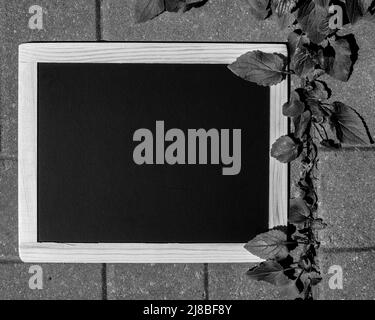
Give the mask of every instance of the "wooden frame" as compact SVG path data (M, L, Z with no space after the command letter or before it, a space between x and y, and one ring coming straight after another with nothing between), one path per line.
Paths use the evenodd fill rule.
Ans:
M173 244L109 243L45 243L37 242L37 63L42 62L67 63L135 63L139 62L154 63L215 63L229 64L242 54L252 50L260 50L271 53L276 52L287 55L286 44L217 43L28 43L19 46L19 124L18 128L19 144L18 191L19 231L19 255L24 262L60 262L73 263L78 262L89 263L169 263L258 262L262 260L243 249L243 243L211 244ZM269 228L279 225L287 225L288 190L288 165L280 163L270 157ZM285 79L283 82L270 88L270 145L280 136L288 132L287 118L282 116L282 104L287 101L288 83Z

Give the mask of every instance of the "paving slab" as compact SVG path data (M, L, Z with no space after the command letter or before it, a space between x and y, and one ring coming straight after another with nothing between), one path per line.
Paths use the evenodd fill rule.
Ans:
M36 2L32 0L0 0L0 111L0 153L6 157L17 157L17 117L18 45L23 42L36 41L83 41L96 40L96 2L92 0L69 0L65 1L53 0L40 0ZM8 171L1 170L0 174L1 184L1 195L2 199L0 221L0 257L8 256L12 260L17 248L17 171L15 163ZM29 29L29 20L35 12L29 13L29 8L37 4L42 10L43 29Z
M200 300L205 297L204 282L203 264L107 264L107 295L108 299L125 300L169 300L173 299L180 300Z
M318 195L320 204L319 207L319 214L329 226L319 233L322 242L322 246L328 248L363 248L375 246L375 216L374 205L375 183L375 153L373 149L365 150L353 149L348 150L321 152L320 155L319 172Z
M95 264L45 264L35 265L19 263L4 263L0 265L0 300L32 300L36 299L51 300L61 299L65 300L98 299L102 299L101 265ZM39 270L39 266L41 269L42 289L35 288L35 285L40 283L38 278ZM29 282L32 284L30 289Z
M249 7L245 1L219 0L209 1L204 5L198 8L194 8L187 12L183 13L173 13L165 12L154 19L137 25L134 20L134 12L135 0L102 0L103 40L128 41L237 41L283 41L284 37L284 33L278 30L275 22L271 21L260 22L255 20L249 11Z
M17 240L18 236L17 227L17 185L17 161L11 161L7 160L0 162L0 261L7 258L13 260L18 259Z
M256 281L249 279L246 275L246 271L250 269L255 264L208 264L208 289L209 299L214 300L274 300L287 299L277 287L262 281Z
M53 0L40 0L36 2L32 0L0 0L0 62L1 68L0 72L1 134L1 152L8 154L17 154L17 95L18 45L23 42L38 41L92 41L96 40L96 4L94 0L69 0L65 1ZM29 21L36 13L35 5L39 6L42 11L42 29L29 29Z
M374 268L375 250L364 252L346 252L339 249L337 250L325 251L321 252L320 261L321 259L322 273L323 279L319 287L319 300L375 300L374 275ZM342 269L342 289L338 286L341 282L338 282L336 277L341 275L339 274Z

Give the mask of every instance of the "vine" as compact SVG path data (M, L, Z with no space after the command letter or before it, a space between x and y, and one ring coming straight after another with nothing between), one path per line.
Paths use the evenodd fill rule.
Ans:
M354 34L338 35L338 29L332 21L334 19L353 24L362 18L375 23L375 0L356 0L336 1L336 5L343 7L343 17L337 17L331 0L246 0L254 16L259 19L275 18L281 28L289 28L288 45L289 59L281 54L256 51L247 52L228 66L233 73L247 81L251 81L263 86L275 85L290 76L298 82L299 86L291 92L288 102L283 105L283 114L292 120L292 132L277 139L271 147L271 156L286 164L299 158L301 167L300 175L296 185L298 189L298 196L290 200L288 220L288 227L278 227L258 235L244 246L251 253L265 260L258 265L251 268L247 273L250 278L265 281L284 288L287 296L297 299L313 299L313 289L322 279L317 259L317 252L320 244L317 238L317 231L322 229L327 225L317 216L318 202L315 182L317 178L319 148L340 149L343 144L354 145L362 145L374 142L363 119L354 108L338 101L330 102L331 91L322 79L323 74L344 82L349 81L358 53L358 49ZM206 1L198 0L138 0L134 13L138 22L143 22L153 18L165 11L186 11L195 6L203 5Z

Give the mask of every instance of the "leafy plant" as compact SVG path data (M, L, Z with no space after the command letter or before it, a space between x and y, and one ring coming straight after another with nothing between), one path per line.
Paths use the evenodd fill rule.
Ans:
M257 51L245 53L229 66L230 70L245 80L254 82L260 85L273 85L282 81L288 73L299 80L299 87L291 93L289 101L283 105L283 114L291 119L293 126L293 132L276 140L271 147L271 156L285 164L299 158L302 168L297 185L299 189L299 197L290 200L290 204L287 230L273 229L257 236L246 244L245 248L253 254L267 260L259 265L250 269L247 274L252 279L266 281L285 288L285 292L292 298L313 299L313 286L321 281L319 267L316 261L316 252L320 244L316 237L316 231L325 227L324 222L317 215L317 195L315 185L318 156L318 144L327 148L339 149L343 143L355 145L373 143L373 140L363 119L354 108L338 101L329 103L331 91L325 82L319 79L324 73L340 81L348 81L352 72L358 49L353 35L337 36L336 31L329 28L329 2L321 0L291 1L274 0L264 1L248 0L257 17L269 18L272 14L279 16L294 15L288 40L290 70L287 69L287 59L279 54L267 54ZM367 14L372 6L371 1L358 1L347 1L347 13L350 22L354 23Z
M271 156L284 163L288 163L297 159L301 162L300 176L296 184L299 190L299 197L290 200L288 223L286 228L278 227L258 235L244 246L251 253L266 260L251 269L246 273L252 279L265 281L284 288L287 295L297 299L313 299L313 287L322 280L316 258L316 253L320 244L316 237L316 231L323 229L327 225L317 216L318 202L315 186L319 146L335 149L341 148L342 144L360 145L374 142L363 119L354 108L338 101L329 102L331 91L326 83L320 79L322 75L327 75L335 79L345 82L349 80L357 57L358 47L353 34L338 36L336 31L330 28L330 0L246 0L254 16L259 19L275 17L281 28L290 27L288 39L289 58L277 53L272 54L259 51L246 52L228 67L233 73L247 81L251 81L263 86L270 86L281 82L288 76L296 78L299 84L298 88L291 92L289 101L283 105L283 114L291 119L292 133L278 138L272 145ZM141 22L151 19L165 11L186 11L193 5L202 4L206 1L192 0L138 0L136 8L136 20ZM363 18L375 23L375 0L346 0L345 11L347 22L353 24Z

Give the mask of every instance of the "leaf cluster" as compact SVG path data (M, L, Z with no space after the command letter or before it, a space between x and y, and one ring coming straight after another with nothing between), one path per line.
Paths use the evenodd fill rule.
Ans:
M353 34L338 36L337 31L329 29L329 1L319 0L296 1L292 0L247 0L256 18L265 19L275 16L279 20L281 27L285 27L285 21L289 21L290 33L288 37L289 60L284 56L277 53L268 53L257 51L247 52L227 67L242 79L264 86L270 86L280 83L288 76L295 77L300 86L290 93L289 99L282 107L283 115L291 119L293 130L290 134L278 138L271 147L271 156L283 163L287 163L299 159L302 167L299 179L296 184L299 189L299 197L290 200L288 223L287 229L273 229L258 235L244 246L251 253L266 260L251 269L246 273L252 279L265 281L284 288L285 292L289 297L297 299L313 299L313 287L321 281L320 271L315 259L320 245L315 233L327 226L317 215L318 203L315 173L318 167L318 146L339 150L343 144L358 145L374 143L367 126L358 112L351 106L339 101L330 101L331 91L326 82L321 79L323 75L345 82L349 81L357 57L358 47ZM358 1L346 1L346 13L351 23L356 23L360 19L373 14L374 1Z
M288 227L278 227L256 236L245 245L246 250L266 261L250 269L247 274L250 278L264 281L283 287L288 296L297 299L313 299L313 287L321 281L320 271L315 259L320 245L315 233L327 226L317 215L318 201L315 183L318 166L318 147L338 149L344 144L362 145L374 142L366 124L355 108L339 101L331 101L331 91L322 76L345 82L349 81L358 55L358 46L353 34L338 35L336 30L331 27L330 20L334 16L329 7L335 1L325 0L246 0L250 10L257 19L276 19L281 29L289 28L288 44L289 58L277 53L268 53L260 51L251 51L240 56L228 67L234 74L243 79L264 86L274 86L289 77L294 77L299 84L282 107L283 115L290 118L293 129L291 133L278 138L271 147L271 156L283 163L287 163L299 159L302 168L296 185L299 189L299 197L290 200L288 223ZM173 12L186 11L195 6L203 5L207 0L137 0L135 10L136 22L142 22L152 19L165 11ZM353 24L362 19L375 23L375 0L347 0L337 2L344 7L344 22Z

